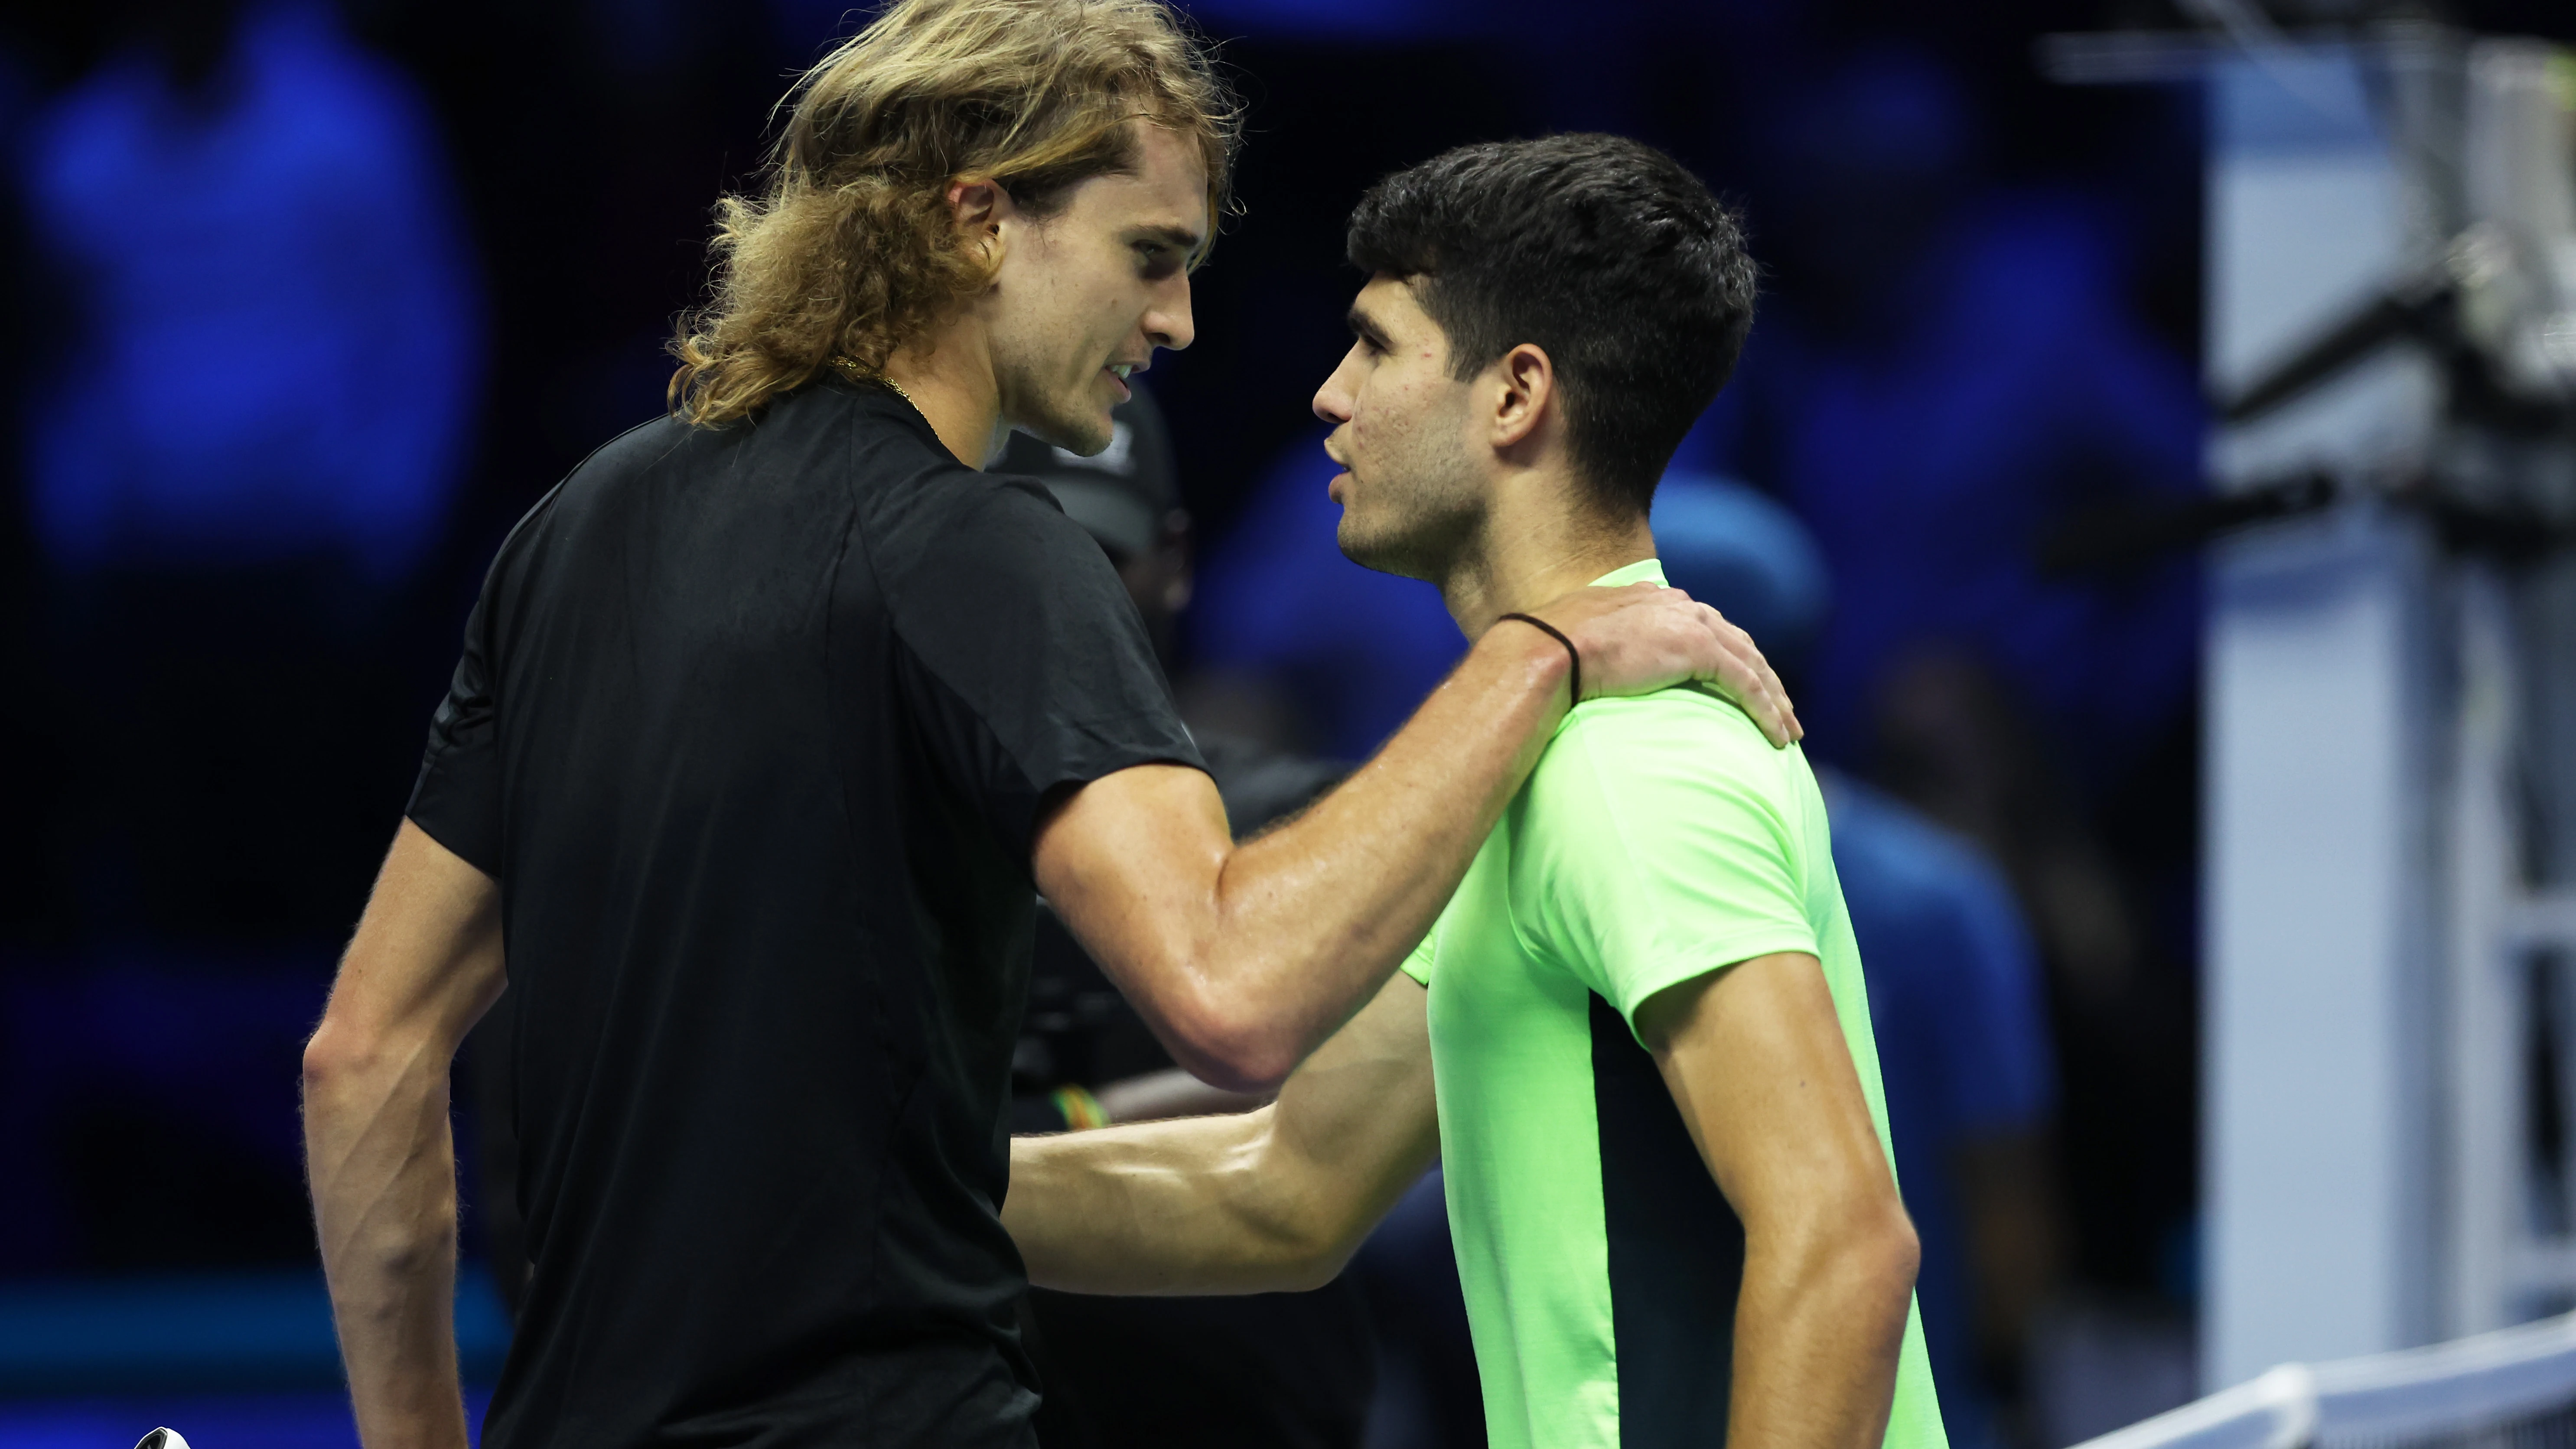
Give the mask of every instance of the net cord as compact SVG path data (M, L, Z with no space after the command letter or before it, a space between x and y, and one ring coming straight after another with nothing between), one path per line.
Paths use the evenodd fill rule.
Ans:
M2245 1383L2080 1444L2076 1449L2302 1449L2309 1445L2460 1436L2576 1404L2576 1312L2538 1322L2434 1346L2317 1364L2285 1364Z

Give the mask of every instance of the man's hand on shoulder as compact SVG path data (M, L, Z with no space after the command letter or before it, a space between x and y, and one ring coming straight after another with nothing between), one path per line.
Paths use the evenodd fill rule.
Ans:
M1647 693L1691 680L1705 681L1745 710L1777 747L1804 736L1783 685L1749 635L1682 590L1647 582L1615 588L1591 587L1576 590L1530 613L1570 639L1580 657L1583 698Z

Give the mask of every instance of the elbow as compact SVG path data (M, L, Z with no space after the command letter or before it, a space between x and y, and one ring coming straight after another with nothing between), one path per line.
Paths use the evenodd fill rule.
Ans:
M1302 1060L1304 1045L1291 1022L1240 1000L1220 1000L1203 993L1200 999L1171 1014L1165 1041L1178 1063L1201 1081L1226 1091L1259 1095L1273 1094Z
M1920 1242L1915 1228L1900 1205L1887 1214L1888 1221L1880 1229L1873 1250L1879 1260L1875 1275L1898 1305L1909 1303L1916 1284L1921 1258Z
M1784 1241L1774 1240L1778 1272L1795 1299L1816 1306L1833 1305L1832 1315L1842 1322L1878 1324L1891 1346L1902 1337L1920 1262L1920 1241L1904 1208L1891 1189L1883 1198L1850 1203L1845 1211L1816 1213L1803 1219Z
M364 1056L348 1038L348 1032L337 1031L327 1019L305 1043L301 1059L301 1077L303 1089L308 1097L324 1092L356 1071Z
M1355 1250L1355 1246L1347 1249L1327 1249L1302 1255L1283 1262L1260 1291L1283 1292L1311 1292L1328 1286L1338 1278Z
M1844 1241L1845 1280L1854 1306L1879 1315L1901 1335L1912 1299L1921 1260L1920 1239L1901 1203L1890 1192L1888 1201L1870 1210Z
M1223 1091L1259 1097L1274 1096L1300 1060L1294 1048L1273 1042L1228 1040L1214 1043L1182 1059L1194 1077Z
M1294 1259L1288 1275L1292 1283L1286 1291L1310 1291L1326 1287L1340 1277L1379 1221L1377 1216L1345 1215L1329 1235L1310 1242L1305 1252Z
M380 1044L346 1022L327 1015L305 1045L301 1060L301 1081L307 1103L325 1100L351 1083L367 1076L383 1058Z
M1257 1285L1246 1291L1271 1292L1307 1292L1327 1287L1341 1275L1374 1225L1374 1219L1354 1218L1326 1207L1299 1221L1275 1224L1270 1249Z

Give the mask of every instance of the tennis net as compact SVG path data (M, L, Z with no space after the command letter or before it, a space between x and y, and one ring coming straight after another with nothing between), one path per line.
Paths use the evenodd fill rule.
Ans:
M2241 1385L2086 1442L2076 1449L2576 1449L2576 1313L2527 1325L2420 1349L2325 1363L2284 1365Z

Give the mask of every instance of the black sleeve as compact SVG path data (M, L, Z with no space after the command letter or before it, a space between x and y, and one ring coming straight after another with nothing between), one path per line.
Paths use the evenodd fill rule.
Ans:
M1026 860L1037 811L1050 792L1144 763L1170 762L1206 768L1179 716L1136 607L1100 547L1033 484L994 481L983 484L886 584L913 717L944 767L972 793L990 825L1014 857Z
M488 579L467 623L463 651L447 694L432 717L423 764L405 813L421 830L487 875L500 876L502 830L499 762L487 642L487 616L494 585Z

